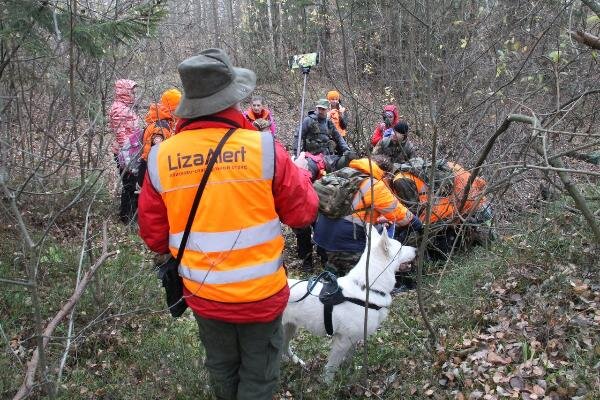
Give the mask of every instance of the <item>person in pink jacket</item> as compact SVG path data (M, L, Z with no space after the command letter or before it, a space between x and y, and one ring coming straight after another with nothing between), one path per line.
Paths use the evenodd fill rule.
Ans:
M135 100L135 89L137 85L133 80L120 79L115 82L115 97L109 111L109 125L114 135L114 141L112 147L113 154L118 166L122 182L122 187L119 216L122 222L128 223L135 217L137 206L136 184L137 180L136 175L139 162L139 154L141 150L141 140L142 132L139 119L133 108Z

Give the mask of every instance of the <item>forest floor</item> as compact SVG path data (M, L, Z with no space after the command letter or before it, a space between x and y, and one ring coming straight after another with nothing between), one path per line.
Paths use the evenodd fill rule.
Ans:
M439 335L439 347L428 351L428 335L418 311L415 290L396 296L389 317L367 343L368 365L365 373L363 344L329 387L319 378L328 353L329 340L301 332L293 343L296 353L307 362L307 369L283 363L279 399L504 399L600 399L600 261L581 216L565 210L566 202L558 201L533 208L520 217L518 229L505 229L490 250L480 247L461 252L447 265L427 264L423 290L427 312ZM75 338L58 387L59 399L209 399L208 379L202 364L203 351L197 336L197 327L190 311L175 321L164 310L162 289L152 270L151 256L137 236L135 227L122 227L114 217L110 225L111 248L119 249L119 254L103 265L74 313ZM10 398L22 381L23 368L34 347L30 296L24 287L5 286L0 293L2 348L0 355L0 398ZM41 256L40 284L45 316L53 316L72 291L78 262L81 227L69 226L67 220ZM18 240L10 240L10 227L0 227L2 237L9 238L0 243L0 277L17 277ZM63 322L55 332L48 350L51 378L56 380L60 358L63 353L67 325ZM286 263L293 265L293 235L286 229ZM112 202L107 194L104 205L112 213ZM297 269L289 269L292 276L301 275Z

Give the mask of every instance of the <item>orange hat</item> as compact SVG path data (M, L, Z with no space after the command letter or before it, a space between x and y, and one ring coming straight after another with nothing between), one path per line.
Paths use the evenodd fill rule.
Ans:
M334 90L327 92L327 100L339 100L340 98L340 94L338 91Z
M176 109L179 104L182 95L180 91L177 89L172 88L167 90L162 94L161 99L161 104L167 109L172 112Z

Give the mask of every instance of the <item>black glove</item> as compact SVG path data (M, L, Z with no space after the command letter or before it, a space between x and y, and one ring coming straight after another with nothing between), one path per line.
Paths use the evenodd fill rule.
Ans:
M408 225L408 228L414 230L414 231L419 233L423 231L423 225L419 218L415 215Z
M352 150L348 150L344 152L343 155L348 158L349 162L350 161L354 160L358 158L358 155Z
M315 161L312 159L307 157L308 170L311 174L311 181L313 182L318 178L319 174L320 173L319 168Z

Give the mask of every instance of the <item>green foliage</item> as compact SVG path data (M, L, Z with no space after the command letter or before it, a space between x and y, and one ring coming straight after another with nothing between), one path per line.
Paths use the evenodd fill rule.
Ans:
M32 0L6 0L4 4L1 19L0 40L5 43L9 43L12 48L21 48L37 56L50 54L52 47L56 46L59 37L63 40L71 40L71 16L69 10L64 9L45 2L40 2ZM81 10L74 17L73 43L82 51L96 57L101 57L111 45L128 42L133 39L154 33L159 21L166 15L166 11L163 7L160 0L152 0L129 8L115 19L106 18L99 13L93 14Z
M561 52L558 50L554 50L556 51L550 51L552 52L548 53L548 57L554 64L558 64L561 60Z
M438 266L429 266L424 288L425 302L431 322L439 329L442 345L433 359L426 349L427 334L422 325L414 291L400 295L394 299L388 319L368 341L369 383L364 387L363 346L337 374L333 385L324 385L319 378L329 350L329 339L300 332L292 344L298 355L308 362L307 369L283 363L279 396L310 399L342 398L359 399L376 395L383 399L428 398L430 389L440 398L453 398L456 390L468 396L484 384L495 388L494 375L542 361L549 353L553 364L543 364L542 376L531 377L530 382L543 378L548 385L547 391L574 388L593 397L598 394L589 383L593 381L599 357L589 346L594 330L568 322L594 315L587 303L593 300L586 275L592 283L598 258L586 239L585 224L579 215L565 211L571 200L564 198L535 209L519 218L520 230L506 235L489 250L477 248L461 253L443 270ZM189 312L176 322L163 312L152 312L162 307L163 294L135 232L119 226L111 226L111 247L120 249L120 254L103 265L76 309L76 333L89 326L78 339L68 360L58 395L59 399L114 398L123 399L170 398L209 398L206 371L201 362L203 351L198 339L196 325ZM22 368L16 357L24 362L31 347L31 300L25 288L8 286L0 295L0 311L5 317L1 324L9 338L11 351L0 354L0 397L9 396L20 383ZM72 290L78 256L79 236L69 244L49 240L43 254L41 288L44 301L44 316L52 315ZM16 240L0 241L0 277L15 278L12 258L18 246ZM483 350L500 354L509 345L515 352L508 366L491 366L471 358ZM64 348L60 339L66 333L66 324L62 324L55 333L48 355L54 367ZM598 199L598 189L592 186L584 193L591 198ZM490 333L504 321L510 325L495 336ZM528 322L527 329L514 329L523 317ZM481 381L474 380L471 373L482 367ZM600 207L598 200L590 200L590 207ZM9 238L9 232L0 226L0 233ZM123 314L142 308L140 313ZM553 336L545 337L552 326ZM506 360L504 352L499 359Z

